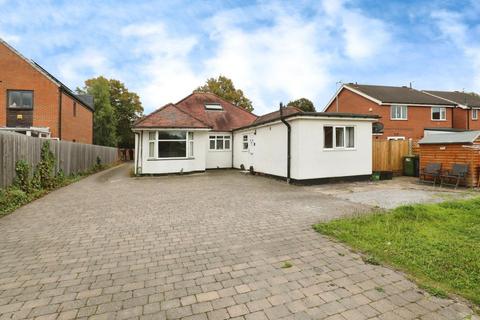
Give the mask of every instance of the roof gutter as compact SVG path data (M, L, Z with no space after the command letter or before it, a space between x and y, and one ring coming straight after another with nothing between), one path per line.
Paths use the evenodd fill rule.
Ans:
M283 115L283 105L284 104L280 103L279 110L280 116L280 120L284 123L287 128L287 182L289 185L291 178L291 128L290 124L286 121L284 116Z

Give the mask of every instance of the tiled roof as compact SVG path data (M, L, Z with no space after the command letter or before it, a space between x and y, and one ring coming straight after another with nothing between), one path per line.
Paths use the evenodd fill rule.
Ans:
M139 128L211 128L209 125L196 118L181 110L176 106L172 104L168 104L155 111L139 120L135 123L134 127Z
M424 91L433 95L456 103L462 105L470 107L480 107L480 96L475 94L456 91L440 91L426 90Z
M404 86L400 87L373 85L366 85L349 83L345 85L348 88L360 91L366 95L382 102L383 103L415 104L426 105L448 105L453 106L454 104L443 99L431 95L421 91Z
M211 93L193 93L175 104L170 104L156 111L137 122L135 127L178 128L210 128L214 131L230 131L235 128L247 125L253 122L257 116ZM205 104L220 104L223 110L206 110Z
M273 120L280 119L280 114L279 110L260 116L253 123L253 124L257 124L269 122ZM285 116L302 112L303 111L295 107L290 106L286 106L288 107L283 108L283 116Z

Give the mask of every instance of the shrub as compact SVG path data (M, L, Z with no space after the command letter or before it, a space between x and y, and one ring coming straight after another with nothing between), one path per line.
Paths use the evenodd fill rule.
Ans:
M29 201L29 196L23 191L15 187L4 190L0 190L0 214L8 213L14 210Z
M55 168L55 158L53 154L50 149L50 141L45 141L41 149L41 159L36 168L36 174L38 174L39 183L41 188L46 189L51 189L55 187L54 166Z
M30 190L30 165L24 160L20 160L16 162L15 168L16 176L14 181L14 185L18 187L21 190L25 192L29 192Z

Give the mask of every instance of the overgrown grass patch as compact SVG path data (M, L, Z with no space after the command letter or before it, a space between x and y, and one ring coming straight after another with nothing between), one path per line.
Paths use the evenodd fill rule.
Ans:
M436 204L409 205L400 207L386 212L377 212L370 215L336 220L326 223L317 224L313 227L319 232L336 238L365 253L367 262L382 262L404 271L410 275L423 287L436 296L443 296L447 293L452 293L460 295L470 300L478 306L480 305L480 197L471 200L452 201Z

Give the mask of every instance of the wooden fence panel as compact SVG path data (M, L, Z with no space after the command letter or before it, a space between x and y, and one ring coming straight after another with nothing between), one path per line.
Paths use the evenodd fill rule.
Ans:
M408 155L411 151L409 147L409 141L405 140L373 140L372 149L372 162L373 160L372 167L373 171L392 171L396 175L402 174L403 169L403 157Z
M98 156L101 160L102 164L110 164L119 160L117 148L92 145L63 141L50 140L50 146L56 160L56 167L57 173L60 169L67 175L74 173L86 171L94 166L97 161ZM40 151L45 139L31 137L24 135L13 133L0 131L0 188L4 188L10 185L13 181L15 177L15 165L18 160L24 160L28 162L33 169L40 160Z

